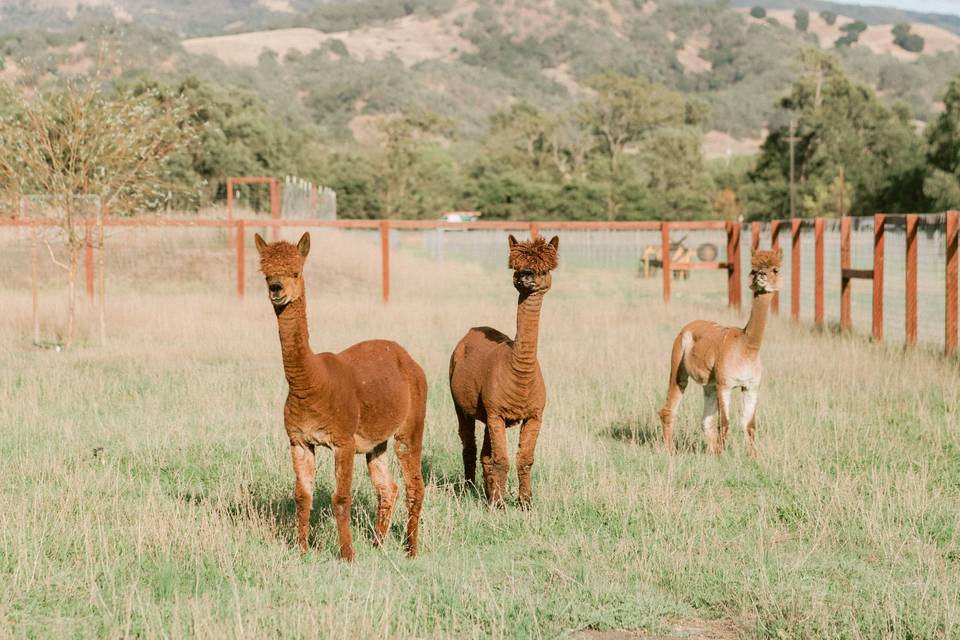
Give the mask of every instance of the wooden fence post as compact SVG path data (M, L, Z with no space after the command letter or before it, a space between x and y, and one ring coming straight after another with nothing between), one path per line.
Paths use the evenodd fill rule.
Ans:
M234 182L233 178L228 177L226 181L227 197L227 218L229 222L233 223L234 213ZM234 227L231 225L227 225L227 240L228 246L233 242Z
M531 239L537 238L539 235L539 226L535 223L530 223L529 231Z
M872 307L873 335L874 341L883 341L884 272L885 240L884 234L886 218L885 214L879 213L874 215L874 255L873 278L873 303Z
M758 220L751 223L751 251L757 251L760 247L761 224Z
M738 311L741 305L740 256L740 232L741 228L739 222L733 221L727 223L728 299L728 305Z
M86 291L87 297L91 302L94 298L94 267L93 244L93 235L94 223L93 219L87 218L85 221L85 263Z
M917 301L918 296L917 285L917 264L918 260L917 249L917 234L919 218L916 214L906 215L906 271L905 294L905 342L908 347L914 346L917 341L918 318Z
M824 323L824 238L825 220L822 216L815 219L815 324L821 327Z
M236 245L236 264L237 292L238 298L243 299L245 291L245 221L239 218L235 223Z
M381 247L382 269L382 299L383 303L388 303L390 295L390 252L389 239L390 225L388 220L382 220L380 223Z
M840 326L843 331L849 330L851 326L851 284L852 280L847 275L846 271L851 268L852 261L851 252L851 218L847 216L842 216L840 222L840 256L841 278L841 295Z
M663 300L664 304L669 304L671 296L671 262L670 231L670 222L661 222L662 248L662 286Z
M946 213L946 288L945 297L946 301L945 318L945 352L949 355L956 351L958 342L958 280L960 276L958 272L958 229L960 229L960 212L953 210Z
M774 220L770 222L771 238L771 249L775 251L780 250L779 232L780 232L780 220ZM775 291L771 303L771 312L774 316L779 314L779 305L780 293Z
M278 180L275 178L271 178L269 184L270 189L271 217L275 220L279 220L281 216L281 206L279 186ZM279 237L279 225L273 225L271 231L271 240L275 242Z
M799 320L800 308L801 257L800 252L800 238L801 234L802 220L794 217L791 221L791 317L795 320Z

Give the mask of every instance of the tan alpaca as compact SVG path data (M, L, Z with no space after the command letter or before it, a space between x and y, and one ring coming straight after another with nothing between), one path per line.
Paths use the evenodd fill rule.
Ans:
M542 300L552 284L551 272L558 264L558 236L547 242L541 238L520 242L510 235L508 267L514 270L513 283L519 294L516 338L512 340L501 332L489 327L471 328L456 346L450 361L450 386L458 418L466 483L474 483L476 462L475 419L486 424L481 459L487 497L491 505L503 506L508 466L506 428L521 424L517 460L520 506L526 508L532 503L530 475L546 400L546 391L537 356L538 330Z
M783 251L757 251L753 252L751 259L750 286L754 294L750 317L745 328L727 327L708 321L698 320L685 325L674 341L666 402L659 412L665 445L668 452L674 451L672 432L674 416L689 378L704 387L704 404L702 424L707 443L714 454L722 453L727 435L732 391L737 387L744 391L742 423L749 452L754 455L755 417L762 369L759 353L772 296L780 287L779 271Z

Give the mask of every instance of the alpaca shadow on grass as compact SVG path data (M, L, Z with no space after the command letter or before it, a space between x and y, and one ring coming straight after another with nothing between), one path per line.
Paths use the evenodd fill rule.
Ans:
M662 431L659 422L634 418L616 421L600 433L606 437L629 445L652 448L663 452L663 444ZM677 453L703 453L707 451L707 447L701 432L680 428L675 422L673 432L675 449Z
M210 505L221 510L236 523L253 518L274 524L282 541L292 548L296 548L297 519L292 477L288 491L272 486L258 485L244 486L243 495L227 504L218 505L214 499L208 496L188 493L179 495L182 500L197 506ZM337 545L336 532L332 533L322 526L330 522L333 529L332 488L318 481L315 485L308 538L309 548L314 551L324 551L329 547L335 549ZM359 494L354 483L350 523L355 545L362 540L371 545L374 541L377 512L376 498L365 493ZM402 542L405 536L406 508L402 483L393 514L386 544L393 540Z
M476 484L466 483L461 466L457 465L456 469L452 471L437 458L429 455L424 455L422 459L422 466L425 484L434 485L444 490L452 491L455 496L469 496L481 500L485 500L485 495L482 489Z

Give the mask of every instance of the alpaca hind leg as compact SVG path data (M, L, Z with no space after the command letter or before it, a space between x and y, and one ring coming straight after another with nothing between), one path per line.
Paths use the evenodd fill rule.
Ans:
M488 416L488 420L484 445L484 450L488 455L481 458L484 469L485 480L487 480L487 497L491 506L498 507L503 507L507 473L509 469L506 436L506 427L503 419L498 416Z
M717 428L718 404L717 391L715 385L706 385L703 390L703 399L704 403L703 407L702 424L704 435L708 445L709 450L713 453L718 453L719 439Z
M290 449L295 477L295 488L294 492L298 525L297 541L301 552L306 552L308 548L308 541L309 523L312 507L316 468L314 445L298 444L291 444Z
M475 482L477 455L477 451L475 427L475 421L472 417L467 416L457 407L457 415L459 426L459 435L462 446L462 458L463 462L465 483L469 486L473 486Z
M753 385L745 388L743 398L743 414L741 420L744 432L748 453L752 457L756 457L755 442L756 414L758 399L758 385Z
M335 491L332 498L333 510L338 530L339 545L341 560L352 561L354 557L354 551L350 526L350 518L352 498L352 478L355 450L354 446L342 446L334 448L335 476Z
M723 452L729 427L729 414L731 405L732 391L731 387L718 385L717 389L718 407L718 430L717 447L714 453L719 455Z
M526 420L521 428L518 451L516 460L519 485L519 501L521 508L529 508L532 504L531 471L534 461L536 444L541 425L541 417L537 417Z
M492 449L490 437L490 427L484 426L484 436L481 450L480 457L485 493L489 497L492 493L493 489L492 482Z
M394 446L400 465L404 483L407 512L405 543L407 554L411 558L416 557L418 550L418 537L420 516L424 494L424 483L421 466L423 424L424 418L422 412L408 428L396 434Z
M399 491L391 473L388 458L385 454L387 449L387 443L383 442L366 454L367 467L370 478L378 497L377 518L375 528L374 546L381 546L387 535L394 506Z
M671 369L668 384L667 397L665 403L658 413L660 419L665 449L669 453L674 453L673 426L676 411L679 405L688 382L688 373L684 365L683 358L686 347L690 341L689 333L683 332L674 339L671 356Z

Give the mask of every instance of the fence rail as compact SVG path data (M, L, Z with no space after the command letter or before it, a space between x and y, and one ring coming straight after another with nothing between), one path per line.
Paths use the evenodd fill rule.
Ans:
M360 229L380 231L381 295L384 302L390 299L390 230L468 230L525 231L534 237L545 231L632 231L659 232L662 255L662 297L665 304L671 300L672 275L701 269L727 271L727 305L740 309L745 271L742 266L750 257L741 254L741 234L749 229L751 250L761 248L763 236L767 235L769 248L781 249L781 235L789 232L790 314L794 320L801 320L803 239L805 230L813 233L813 322L820 327L825 324L827 226L838 222L826 218L779 220L746 225L721 221L626 221L612 222L546 221L491 221L451 222L435 220L379 220L259 219L121 218L105 216L101 223L106 227L200 227L225 229L236 256L236 293L241 297L245 294L247 226L272 228L274 238L279 227ZM839 326L843 331L852 329L852 283L856 280L872 281L871 308L871 333L875 341L884 340L885 301L884 296L887 230L904 231L904 291L903 314L905 344L909 347L916 345L919 325L918 288L919 231L921 223L945 226L944 323L944 351L949 354L956 352L958 341L958 232L960 228L960 212L950 211L943 214L874 214L873 219L872 268L853 268L852 227L865 219L845 217L839 220ZM671 259L671 234L676 231L723 231L726 235L726 261L678 262ZM94 270L92 220L87 220L87 245L84 255L87 295L93 296ZM44 218L2 218L0 226L58 226L57 221ZM779 313L779 293L774 296L771 309L774 314Z

